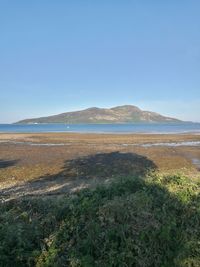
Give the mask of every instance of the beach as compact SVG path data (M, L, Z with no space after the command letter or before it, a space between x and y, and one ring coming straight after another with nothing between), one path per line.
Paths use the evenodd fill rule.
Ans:
M56 195L76 192L83 188L90 187L94 187L99 184L111 181L114 177L118 177L137 175L142 175L146 172L156 171L164 173L169 173L180 172L190 176L192 180L199 178L200 160L200 135L194 134L90 134L68 133L17 133L0 133L0 191L2 199L13 198L18 198L22 196L31 196Z

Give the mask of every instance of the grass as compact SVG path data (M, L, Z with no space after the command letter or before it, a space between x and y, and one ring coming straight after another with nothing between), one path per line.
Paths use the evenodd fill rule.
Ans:
M144 179L136 177L123 177L108 185L101 186L92 190L84 190L77 194L70 197L65 196L54 198L31 198L16 200L1 204L0 211L0 267L14 266L59 267L63 266L78 267L125 267L130 266L147 267L196 267L200 266L200 184L182 175L159 175L154 173Z

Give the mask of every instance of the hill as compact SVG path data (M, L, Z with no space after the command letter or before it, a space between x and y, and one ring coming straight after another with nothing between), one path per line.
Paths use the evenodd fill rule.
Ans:
M104 123L130 123L143 122L147 123L158 122L180 122L180 120L173 118L163 116L157 113L148 111L144 111L135 106L129 105L125 105L123 106L119 106L108 109L109 108L100 108L94 107L79 111L69 112L51 116L30 119L26 119L16 123L24 124L37 123L65 123L72 124L89 123L93 124Z

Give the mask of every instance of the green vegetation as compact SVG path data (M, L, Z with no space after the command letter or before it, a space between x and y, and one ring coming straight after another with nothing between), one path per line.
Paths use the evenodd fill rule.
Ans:
M17 122L21 124L34 123L57 123L78 124L84 123L88 124L99 123L99 124L106 123L120 123L151 122L180 122L180 120L163 116L157 113L148 111L144 111L135 106L129 105L123 105L125 106L120 106L109 109L101 108L95 108L95 107L79 111L69 112L51 116L32 119L27 119Z
M174 266L181 267L195 267L200 266L200 190L199 183L181 175L167 176L152 174L144 179L135 177L122 178L110 184L99 187L94 190L84 190L77 194L70 197L44 198L30 198L12 201L1 204L0 213L0 267L14 266L59 267L64 266L77 267L81 266L86 267L134 266L141 267L170 267Z

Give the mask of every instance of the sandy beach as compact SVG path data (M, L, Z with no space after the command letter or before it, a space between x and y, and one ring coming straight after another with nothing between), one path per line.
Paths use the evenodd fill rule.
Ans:
M51 195L67 193L76 191L82 188L95 186L100 183L109 181L115 176L122 177L132 175L140 175L147 171L159 171L168 173L176 171L185 173L196 179L199 175L200 163L200 135L192 134L172 134L168 135L152 134L94 134L60 133L20 134L9 134L1 133L0 138L0 193L3 198L9 197L14 198L26 195Z

